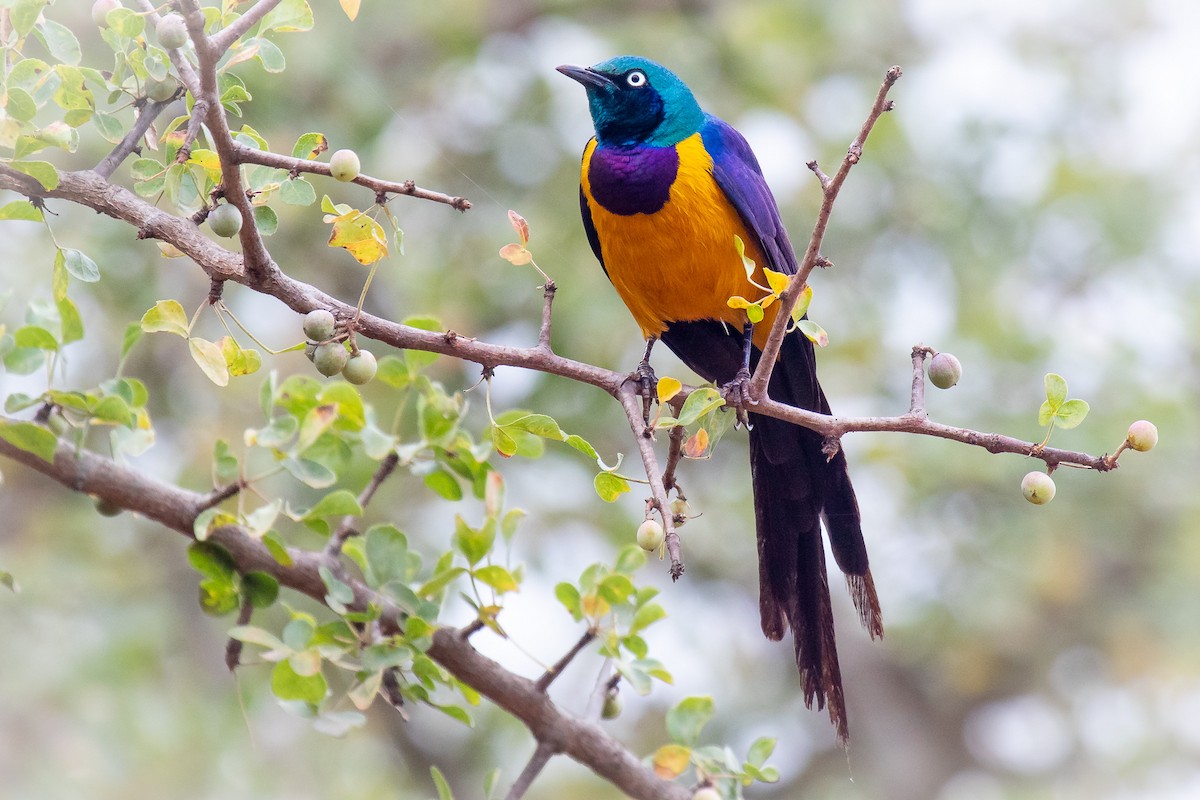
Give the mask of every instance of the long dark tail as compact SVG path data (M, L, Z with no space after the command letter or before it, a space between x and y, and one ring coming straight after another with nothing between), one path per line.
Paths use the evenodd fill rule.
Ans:
M773 418L751 414L750 452L759 557L761 625L766 637L780 641L790 626L806 705L827 709L842 744L848 743L849 731L837 651L821 532L821 519L825 525L836 562L847 577L848 588L863 625L875 639L883 634L881 615L861 529L860 516L844 453L839 448L830 458L823 450L822 437L814 432ZM731 380L739 365L741 335L713 322L675 323L662 338L689 366L707 379L720 383ZM827 414L830 409L817 380L812 343L798 333L787 336L767 391L777 401ZM757 363L758 352L755 348L751 363Z

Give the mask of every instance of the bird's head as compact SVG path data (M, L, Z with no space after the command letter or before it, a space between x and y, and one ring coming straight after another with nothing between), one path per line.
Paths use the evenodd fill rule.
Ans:
M558 67L558 71L582 84L587 90L590 110L598 140L602 144L671 146L699 131L705 117L690 89L671 71L651 60L635 56L619 56L588 68L566 65Z

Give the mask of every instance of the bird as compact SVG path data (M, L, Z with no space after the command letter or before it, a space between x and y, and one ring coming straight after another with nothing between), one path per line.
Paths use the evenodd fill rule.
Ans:
M645 355L633 377L653 378L649 354L659 339L699 376L738 395L757 364L779 305L771 305L758 325L751 325L745 309L730 307L729 298L762 296L765 267L791 276L798 271L798 262L773 195L747 140L732 125L702 109L690 88L672 71L646 57L622 55L588 67L562 65L556 70L584 86L595 134L583 148L579 194L583 226L594 254L647 341ZM790 627L806 707L826 708L840 744L849 747L849 726L838 658L821 528L822 520L837 565L842 569L861 622L873 639L883 635L882 619L862 530L860 511L841 447L829 456L818 432L750 411L748 435L758 554L761 628L769 640L781 641ZM766 392L771 399L830 416L831 409L817 378L813 343L798 330L786 334ZM750 276L734 243L737 236L756 267Z

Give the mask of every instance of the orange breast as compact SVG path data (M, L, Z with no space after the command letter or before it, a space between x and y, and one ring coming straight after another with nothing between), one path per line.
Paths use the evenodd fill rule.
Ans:
M679 170L666 203L653 214L617 215L606 210L592 195L587 169L596 145L594 139L585 150L581 179L609 278L646 337L661 335L670 322L715 319L740 329L746 321L745 312L727 305L733 295L756 301L766 293L750 282L733 241L736 235L745 243L746 255L758 264L753 280L761 286L768 285L760 270L765 258L713 177L711 160L698 133L678 144ZM756 326L755 342L761 344L775 316L776 305L770 306L763 322Z

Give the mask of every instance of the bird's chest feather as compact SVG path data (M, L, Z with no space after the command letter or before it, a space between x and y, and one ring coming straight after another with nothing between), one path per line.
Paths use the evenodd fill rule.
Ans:
M746 243L747 255L761 265L765 260L737 214L712 176L712 160L697 134L672 147L599 148L593 139L584 152L581 180L609 278L646 336L658 335L673 321L719 319L741 328L745 313L727 307L730 296L739 295L755 301L763 292L750 284L733 242L736 234Z

